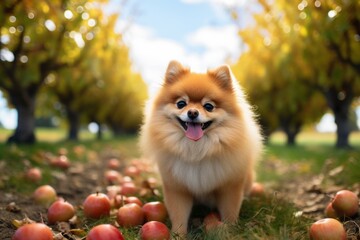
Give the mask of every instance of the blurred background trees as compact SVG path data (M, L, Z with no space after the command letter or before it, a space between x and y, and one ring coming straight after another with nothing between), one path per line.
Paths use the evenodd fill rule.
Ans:
M69 128L68 139L77 139L80 124L85 122L94 121L100 125L106 123L115 128L124 132L132 131L138 127L142 105L140 104L146 97L146 86L138 73L132 71L127 48L123 43L121 34L116 32L116 23L118 16L104 13L104 8L107 1L101 0L62 0L48 1L4 0L0 8L0 49L1 53L0 66L0 88L4 95L8 99L9 105L17 110L18 118L17 127L13 135L9 138L9 142L26 143L31 143L35 141L35 113L53 112L57 110L66 116ZM41 105L36 104L38 100Z
M327 1L313 0L309 1L305 0L295 2L283 0L268 1L264 0L258 0L258 7L252 10L253 23L246 27L239 27L239 36L244 43L243 52L234 67L236 76L248 91L250 100L257 106L263 128L266 135L271 134L275 129L280 128L285 132L288 138L288 144L294 144L296 135L304 124L318 120L327 110L326 106L332 110L337 128L337 138L336 147L349 147L349 135L351 131L351 113L354 100L360 96L360 1L331 0ZM233 10L232 15L235 21L241 26L240 12Z

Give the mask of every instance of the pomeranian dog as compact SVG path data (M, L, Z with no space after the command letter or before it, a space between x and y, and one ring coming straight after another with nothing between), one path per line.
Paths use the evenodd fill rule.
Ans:
M244 197L250 192L254 177L254 165L262 150L262 138L253 113L237 81L233 76L229 67L225 65L202 74L193 72L176 61L171 61L167 68L164 81L159 91L148 103L145 113L144 123L141 129L140 145L145 156L156 161L159 169L163 184L164 199L172 225L172 231L184 236L187 232L188 221L194 204L203 204L215 209L219 212L222 221L226 223L233 223L237 221Z

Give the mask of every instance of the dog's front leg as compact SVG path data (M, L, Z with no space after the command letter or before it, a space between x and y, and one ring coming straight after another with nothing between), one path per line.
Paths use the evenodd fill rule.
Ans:
M187 229L189 217L192 209L193 203L193 199L190 193L181 187L171 186L164 182L164 197L165 202L169 215L172 225L172 231L179 234L181 237L185 237L187 233Z

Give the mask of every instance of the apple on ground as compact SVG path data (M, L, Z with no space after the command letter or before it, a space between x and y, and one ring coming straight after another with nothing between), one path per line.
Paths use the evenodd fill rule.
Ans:
M354 192L347 190L340 190L342 191L338 191L332 201L332 206L333 208L336 212L338 216L343 216L352 217L358 213L359 207L359 201L358 197Z
M324 212L326 217L331 218L335 218L335 219L339 217L338 215L332 206L332 202L330 202L326 207Z
M124 171L124 174L131 177L136 177L140 175L141 171L135 166L129 165L131 166L127 166Z
M12 237L12 240L53 240L53 234L50 228L46 225L42 223L29 223L31 224L26 224L17 229Z
M167 211L165 206L164 203L157 201L153 201L155 202L149 202L145 203L142 207L142 209L145 215L146 221L154 221L165 222L165 221L167 217Z
M122 165L121 164L119 160L115 158L112 158L108 160L107 167L110 169L115 169L113 170L120 169L118 168Z
M27 179L33 182L39 182L42 178L42 172L39 168L35 167L31 167L33 168L28 169L25 174L26 179Z
M152 221L145 223L141 228L140 232L140 236L141 240L169 240L170 238L170 232L168 228L164 223L156 221Z
M259 197L264 196L265 192L265 190L263 184L256 182L254 182L251 189L250 193L250 197Z
M121 186L121 188L120 193L126 196L134 195L138 192L138 188L136 186L134 182L124 182Z
M125 204L130 203L135 203L139 205L141 207L143 206L143 202L137 197L133 196L128 196L130 197L126 197L124 200L124 202Z
M217 228L218 227L223 225L223 222L221 222L221 218L219 214L214 212L212 212L205 216L203 222L206 232L208 232L212 230Z
M53 203L52 204L48 209L47 214L49 224L52 224L58 222L63 222L67 221L72 218L75 214L75 210L72 204L68 202L63 199L59 199Z
M54 188L49 185L43 185L41 186L40 186L36 189L35 190L33 194L33 197L35 201L36 202L44 205L47 206L54 202L57 198L57 194Z
M50 163L51 163L52 166L58 167L64 169L65 169L69 168L71 164L68 158L64 155L60 155L60 156L53 158Z
M116 217L116 219L119 225L123 227L132 227L142 225L144 222L144 213L142 209L138 204L134 203L129 203L119 208Z
M342 224L337 220L333 218L326 218L317 221L311 225L309 232L310 236L310 239L315 240L346 240L346 233L344 228Z
M105 216L109 216L110 214L111 204L109 199L106 194L102 193L93 193L88 196L85 200L83 204L83 209L85 217L97 219L102 217Z
M106 170L104 174L106 181L111 184L118 183L121 181L122 176L118 171L114 170Z
M122 234L115 226L108 224L101 224L92 228L87 235L86 240L123 240L125 239Z

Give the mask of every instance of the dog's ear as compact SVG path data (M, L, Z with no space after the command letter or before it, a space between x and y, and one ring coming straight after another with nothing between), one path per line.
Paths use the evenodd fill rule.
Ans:
M215 80L219 85L221 87L226 90L231 90L232 88L232 82L231 71L228 65L223 65L214 69L208 70L208 74L214 78Z
M174 60L171 60L169 64L166 71L165 78L165 83L171 84L173 83L183 75L190 72L190 69L185 67L180 63Z

